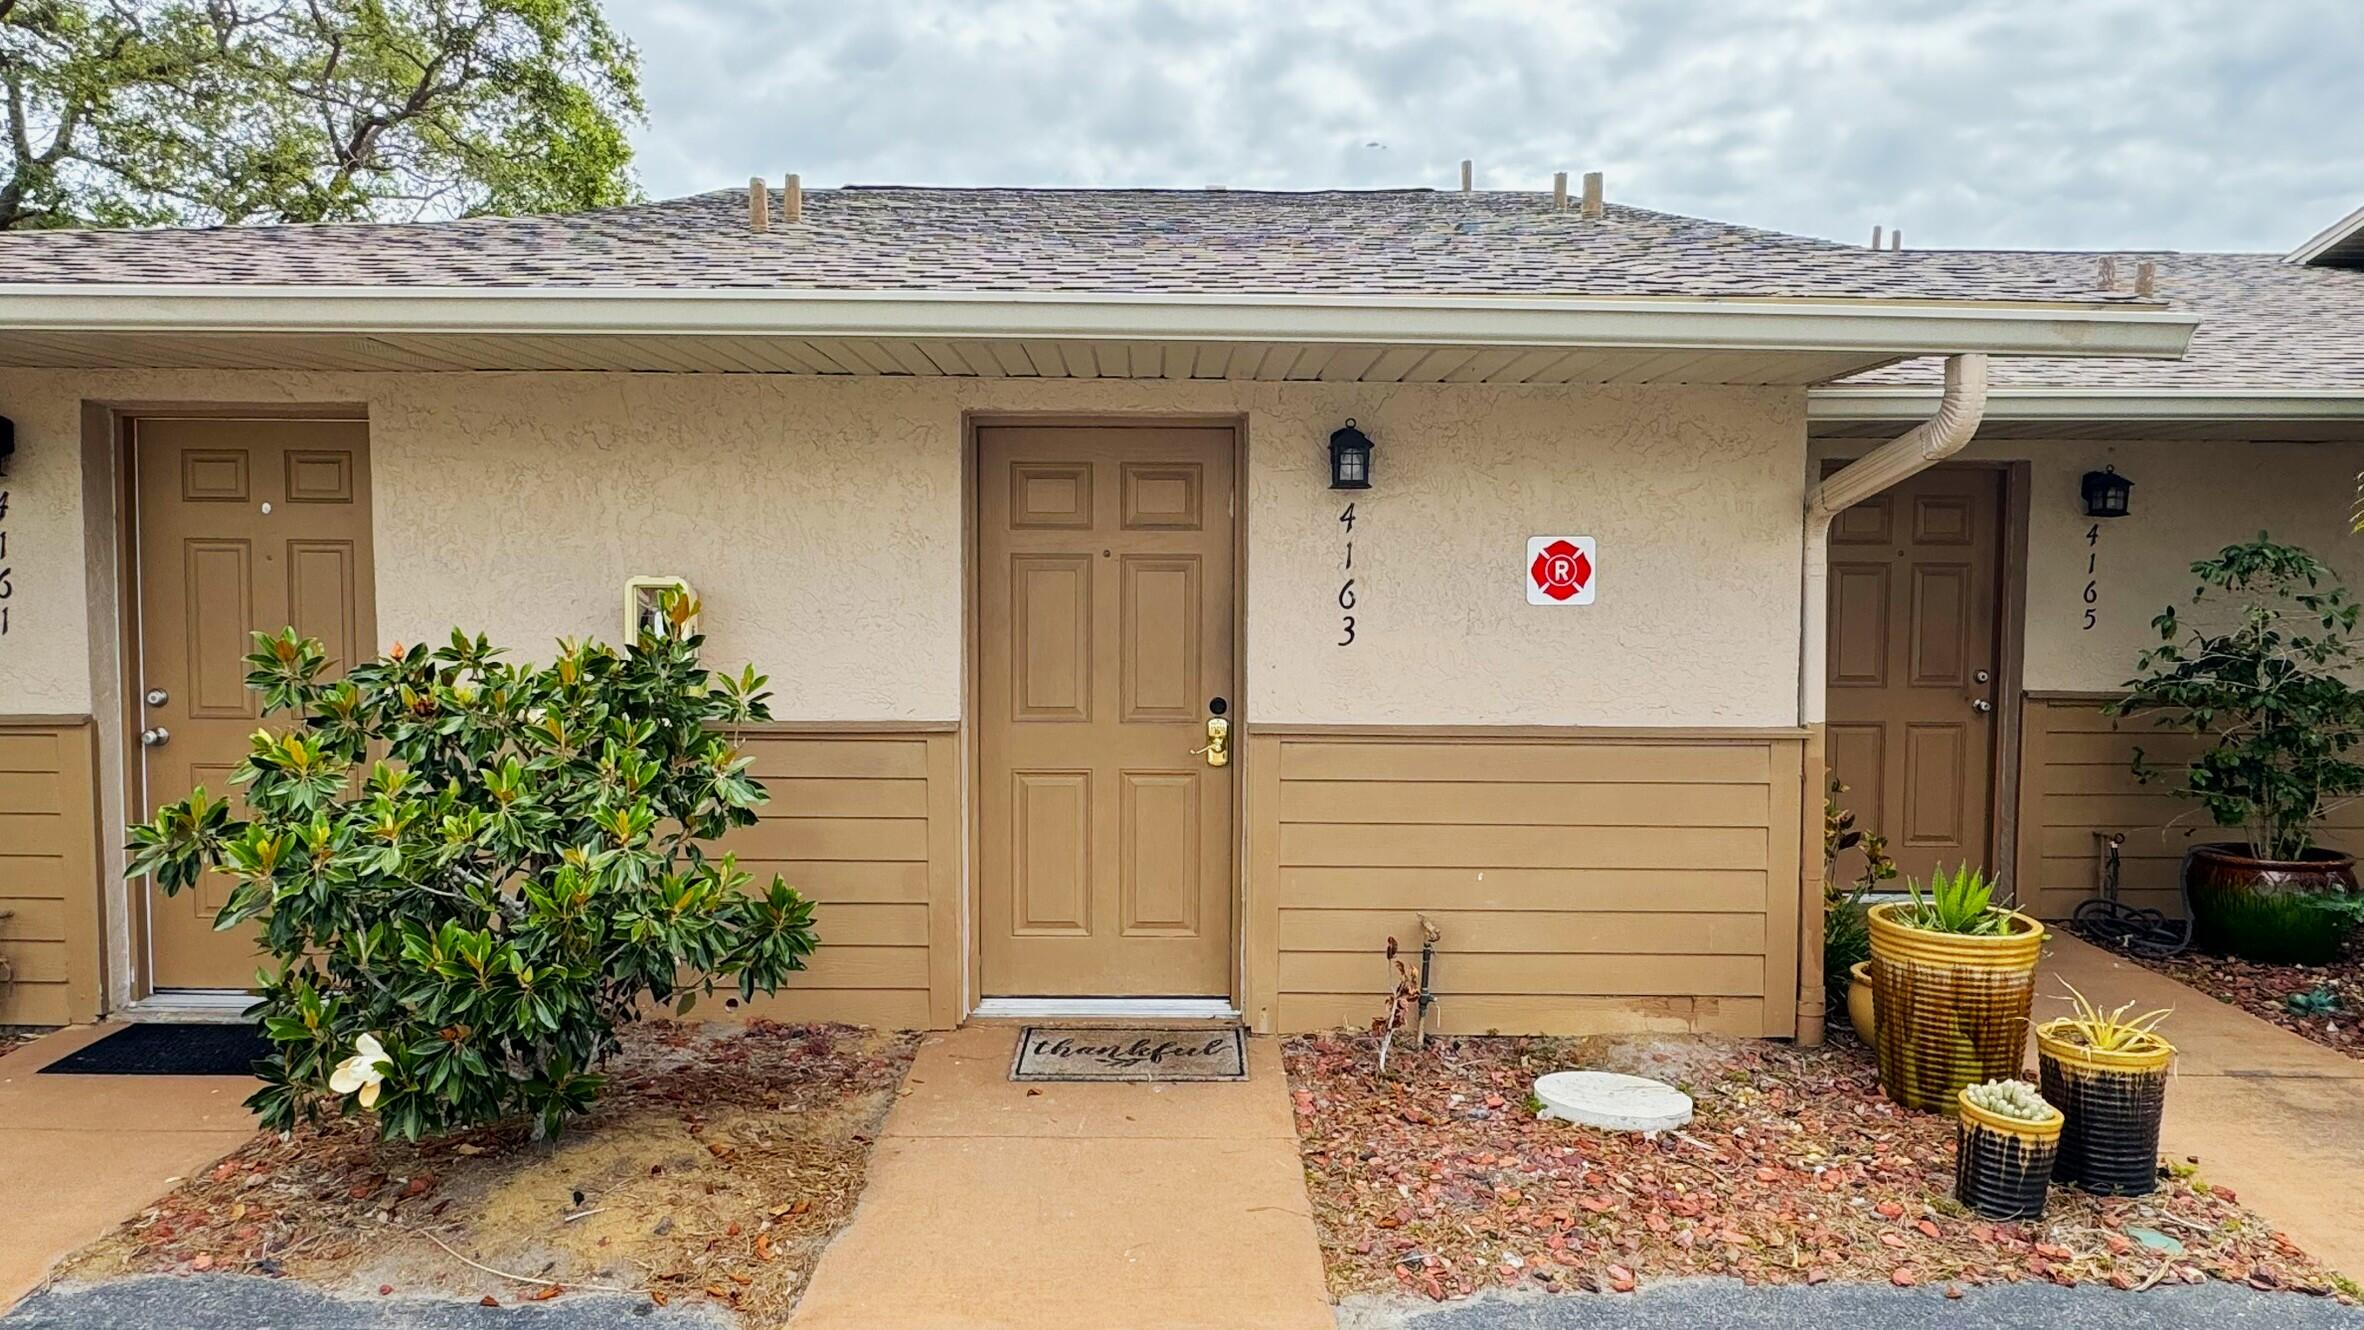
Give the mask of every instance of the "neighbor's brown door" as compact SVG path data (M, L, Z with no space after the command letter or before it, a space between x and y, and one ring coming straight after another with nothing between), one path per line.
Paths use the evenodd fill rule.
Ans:
M142 815L203 785L212 797L235 796L229 777L249 748L248 737L262 722L257 698L243 686L251 631L294 627L324 643L332 678L375 648L366 424L358 421L144 419L133 422L140 615L135 702L140 720ZM171 899L152 891L149 915L151 986L157 989L248 988L257 968L253 928L215 933L211 921L228 894L228 879L210 874L195 890Z
M1221 996L1231 991L1234 766L1210 767L1200 755L1212 700L1233 698L1234 434L1226 428L984 428L979 431L981 991L988 996Z
M1859 827L1885 835L1901 871L1925 883L1934 867L1969 862L1993 869L1991 840L1997 685L2003 472L1989 468L1939 466L1840 514L1834 525L1830 569L1827 747L1831 773L1851 788L1841 802L1857 813Z

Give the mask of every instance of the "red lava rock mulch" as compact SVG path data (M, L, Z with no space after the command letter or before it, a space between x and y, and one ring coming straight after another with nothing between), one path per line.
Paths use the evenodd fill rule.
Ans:
M758 1325L783 1321L826 1243L851 1215L863 1185L872 1142L916 1049L916 1037L837 1025L648 1023L627 1031L602 1102L552 1142L531 1142L520 1129L485 1129L418 1144L378 1142L368 1122L352 1117L285 1137L263 1133L212 1168L199 1173L61 1267L63 1277L90 1281L124 1274L223 1271L296 1278L358 1295L429 1294L491 1304L549 1300L571 1290L640 1293L661 1304L678 1299L713 1300Z
M2276 965L2192 952L2165 959L2150 957L2112 948L2119 955L2309 1039L2356 1058L2364 1058L2364 958L2352 950L2325 966ZM2338 1003L2329 1013L2296 1011L2290 1005L2291 997L2326 990Z
M1877 1282L1904 1285L2042 1281L2136 1286L2216 1280L2329 1294L2345 1286L2260 1219L2183 1168L2152 1197L2106 1200L2057 1187L2044 1220L1995 1224L1972 1216L1952 1200L1953 1120L1903 1111L1880 1096L1872 1063L1860 1048L1799 1049L1764 1042L1666 1038L1564 1040L1467 1036L1433 1041L1423 1054L1398 1046L1382 1076L1367 1036L1340 1034L1293 1039L1285 1049L1304 1163L1333 1294L1408 1292L1442 1300L1497 1286L1624 1293L1651 1279L1719 1274L1757 1283ZM1580 1067L1654 1075L1693 1094L1698 1116L1689 1128L1646 1138L1536 1120L1527 1102L1537 1074Z

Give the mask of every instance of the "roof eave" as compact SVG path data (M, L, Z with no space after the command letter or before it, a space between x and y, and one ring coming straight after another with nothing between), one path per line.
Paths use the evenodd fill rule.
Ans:
M374 333L488 335L717 335L822 338L1115 339L1139 342L1271 342L1548 348L1619 347L1711 350L1853 352L1902 357L1975 352L2056 357L2179 358L2199 320L2191 313L2126 304L1753 299L1098 294L901 291L399 288L155 285L0 285L0 331L142 334L251 333Z
M2364 421L2364 389L2192 388L2139 387L2129 388L2000 387L1989 390L1986 419L2024 422L2114 420L2130 422L2229 421ZM1836 385L1809 389L1808 416L1812 422L1863 422L1916 420L1940 397L1936 387Z
M2364 207L2359 207L2283 256L2285 262L2300 265L2318 265L2334 252L2364 242Z

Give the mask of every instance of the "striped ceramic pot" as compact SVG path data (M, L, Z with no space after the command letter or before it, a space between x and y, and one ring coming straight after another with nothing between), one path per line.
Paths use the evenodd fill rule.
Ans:
M2043 927L2032 917L2010 910L2004 932L1992 936L1934 932L1910 926L1896 917L1906 902L1886 902L1868 909L1872 956L1870 968L1876 1014L1875 1044L1882 1090L1895 1102L1919 1111L1952 1112L1960 1090L1972 1085L2015 1076L2021 1067Z
M2045 1120L2030 1122L1998 1115L1973 1103L1965 1091L1956 1094L1957 1131L1956 1194L1963 1205L1986 1218L2001 1220L2034 1218L2043 1214L2065 1118L2056 1107Z
M2101 1195L2142 1196L2156 1190L2160 1128L2167 1082L2175 1049L2156 1035L2141 1038L2130 1049L2111 1051L2091 1049L2072 1038L2073 1025L2064 1018L2039 1025L2036 1035L2042 1096L2065 1114L2054 1178Z

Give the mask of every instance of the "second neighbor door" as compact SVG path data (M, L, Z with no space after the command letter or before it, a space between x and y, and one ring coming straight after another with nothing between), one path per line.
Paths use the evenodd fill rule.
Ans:
M264 723L256 696L244 686L251 631L277 631L290 625L324 643L332 679L375 649L366 423L352 420L140 419L130 424L137 514L138 649L133 680L139 727L138 818L202 785L213 798L237 798L228 778L249 749L248 735ZM213 873L174 899L149 889L150 986L158 990L248 989L259 965L253 928L216 933L211 926L231 884Z
M1992 873L1992 799L2000 664L1998 610L2002 584L2002 470L1940 465L1839 514L1832 529L1826 751L1831 774L1850 788L1839 802L1856 813L1858 828L1883 835L1902 873L1925 883L1936 866L1983 865ZM1852 854L1837 867L1841 876L1860 872L1861 860Z
M979 939L983 996L1227 996L1231 990L1235 766L1211 766L1203 753L1210 711L1234 698L1234 432L1222 427L983 427L979 429Z

